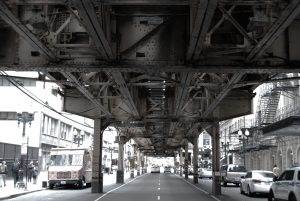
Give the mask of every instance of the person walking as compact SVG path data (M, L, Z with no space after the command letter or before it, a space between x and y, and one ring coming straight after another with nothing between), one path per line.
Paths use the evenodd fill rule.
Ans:
M0 188L1 188L4 182L4 175L3 177L4 173L4 168L3 163L0 163Z
M28 165L27 169L28 167L28 177L27 181L30 182L32 181L33 173L34 175L34 165L32 160Z
M14 180L14 187L16 187L16 183L18 182L19 178L19 176L20 164L18 159L15 159L15 161L12 166L12 172Z
M37 183L37 179L39 172L39 170L38 161L34 164L33 175L33 184L36 184Z
M0 173L2 177L2 180L5 188L6 185L6 178L8 173L7 164L6 166L6 161L4 161L3 160L2 165L0 169Z
M279 177L279 173L280 169L278 168L276 164L273 166L273 172L275 176L275 180L276 179Z

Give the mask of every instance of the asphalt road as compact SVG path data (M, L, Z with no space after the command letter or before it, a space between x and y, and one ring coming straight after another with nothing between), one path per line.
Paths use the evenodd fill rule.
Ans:
M207 179L199 179L199 184L193 185L191 176L188 180L173 174L166 174L162 173L158 174L153 173L149 173L136 178L123 185L116 185L104 186L104 194L92 194L90 188L83 189L69 188L63 188L51 190L46 190L18 197L10 200L15 201L45 201L49 200L58 201L62 200L65 201L154 201L158 200L165 201L197 201L201 200L206 201L255 201L266 200L266 196L262 196L248 197L239 193L239 188L234 186L222 187L222 195L218 197L215 197L210 194L211 193L212 181Z

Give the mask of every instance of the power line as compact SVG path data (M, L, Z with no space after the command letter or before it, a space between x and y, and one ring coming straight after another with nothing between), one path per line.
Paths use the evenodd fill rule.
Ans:
M74 122L81 125L90 128L94 128L91 126L89 126L82 123L74 120L69 117L68 117L64 115L60 112L56 110L49 105L47 104L42 100L38 98L38 97L28 90L20 83L14 79L12 78L7 77L3 78L5 79L9 82L26 95L33 100L43 106L55 112L61 116ZM8 74L1 70L0 75L3 75L8 76Z

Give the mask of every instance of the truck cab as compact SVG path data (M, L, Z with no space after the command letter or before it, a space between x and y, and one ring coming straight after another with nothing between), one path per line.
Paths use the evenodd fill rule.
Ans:
M92 177L92 157L91 153L88 149L80 148L52 148L50 154L50 160L48 170L48 184L50 189L54 189L54 186L73 185L77 186L78 188L82 188L85 186L90 186Z

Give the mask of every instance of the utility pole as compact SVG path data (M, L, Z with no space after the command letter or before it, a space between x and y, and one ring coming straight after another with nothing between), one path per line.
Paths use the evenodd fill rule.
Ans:
M27 188L27 174L28 156L28 144L29 140L28 136L26 139L26 125L28 122L30 127L31 125L31 123L34 119L34 113L23 112L17 114L18 125L19 127L20 123L23 123L22 137L21 154L21 162L20 167L21 165L21 171L19 171L19 177L18 186L25 187L25 191ZM23 180L24 168L26 171L26 186ZM26 163L24 163L25 159L26 156Z

